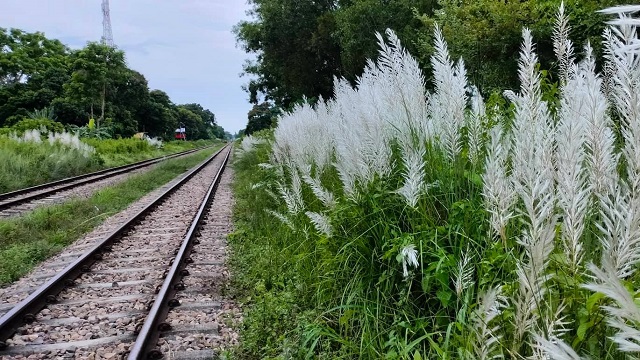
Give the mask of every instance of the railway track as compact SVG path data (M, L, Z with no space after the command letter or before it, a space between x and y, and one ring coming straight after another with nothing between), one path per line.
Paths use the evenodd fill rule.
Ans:
M170 155L143 161L68 178L6 193L0 194L0 218L5 218L19 215L32 210L40 206L63 201L73 196L77 196L83 194L89 194L96 190L104 187L119 181L124 177L165 160L188 155L201 150L205 148L198 148Z
M42 275L50 278L17 305L0 307L0 355L3 359L24 358L123 358L140 359L168 357L193 359L212 356L211 347L224 338L225 325L219 311L229 304L211 299L211 291L227 273L224 267L224 237L230 225L229 194L218 196L212 206L219 181L230 181L224 171L231 149L228 145L158 195L156 199L94 244L85 245L86 251L69 255L66 259L49 265L53 273Z

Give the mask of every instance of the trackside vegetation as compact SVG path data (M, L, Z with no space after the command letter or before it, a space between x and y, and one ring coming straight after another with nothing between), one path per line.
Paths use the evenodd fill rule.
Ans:
M13 132L6 135L0 135L0 193L2 193L106 168L117 166L204 146L214 142L211 140L162 142L154 139L145 140L137 139L99 139L81 138L76 134L63 131L58 132L48 131L44 128L40 130L27 130L20 134Z
M599 12L611 20L603 34L604 59L597 59L590 43L576 49L570 39L570 24L563 5L559 6L552 41L560 76L557 91L545 94L535 40L528 28L523 29L518 70L519 89L504 91L503 98L485 100L468 79L464 61L452 61L441 29L436 25L430 67L433 80L427 85L420 64L405 50L393 30L378 36L379 57L368 64L353 86L346 79L335 79L331 100L299 105L279 118L277 128L248 135L236 146L235 217L237 230L230 238L238 296L248 304L239 346L232 356L241 359L629 359L640 353L640 306L636 298L640 285L640 95L640 46L637 33L639 5L615 7ZM597 71L596 60L605 64Z
M71 200L62 204L44 207L20 217L0 220L0 285L12 282L29 271L40 262L55 254L100 224L107 218L121 211L146 194L168 182L204 160L221 146L207 149L179 159L168 160L157 165L150 171L133 176L118 184L99 191L86 199Z

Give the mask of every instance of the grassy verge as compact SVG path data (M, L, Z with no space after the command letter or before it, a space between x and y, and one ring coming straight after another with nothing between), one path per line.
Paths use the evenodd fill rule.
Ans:
M243 302L248 310L244 316L240 346L231 354L231 358L248 359L274 359L286 352L293 357L283 358L299 358L303 357L292 343L300 340L304 330L304 318L308 318L315 314L307 281L309 272L303 269L305 262L299 255L306 253L301 249L290 246L293 242L281 223L263 210L276 207L274 200L263 191L256 191L254 185L262 182L269 181L267 172L261 171L257 164L268 162L268 151L264 148L242 157L236 156L233 161L234 175L233 191L235 196L234 217L235 231L228 240L232 250L231 266L233 270L233 287L234 295Z
M97 226L106 218L124 209L144 195L183 173L212 154L215 149L209 149L184 158L169 160L158 165L151 170L142 174L136 175L117 185L101 190L88 199L70 201L59 205L39 209L22 217L0 221L0 284L6 284L14 281L29 271L40 262L55 254L74 241Z
M135 139L106 139L102 140L88 139L83 140L95 148L98 155L102 161L103 167L108 168L145 160L205 146L214 143L210 140L186 141L177 141L165 142L161 148L157 148L148 144L147 142Z
M64 178L79 175L106 168L118 166L175 153L217 143L213 141L174 141L163 143L161 148L154 147L146 141L137 139L80 139L70 133L59 134L55 141L38 132L29 132L20 137L0 136L0 193L7 192Z

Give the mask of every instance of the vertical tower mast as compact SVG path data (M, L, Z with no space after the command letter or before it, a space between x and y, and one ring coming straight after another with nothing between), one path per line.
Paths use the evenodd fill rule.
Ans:
M102 43L107 46L114 47L114 43L111 24L110 17L109 0L102 0L103 26L103 30Z

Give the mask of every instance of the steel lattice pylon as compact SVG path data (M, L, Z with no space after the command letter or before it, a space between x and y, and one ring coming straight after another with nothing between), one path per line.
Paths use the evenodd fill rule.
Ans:
M103 30L102 43L111 47L114 47L114 43L111 24L110 15L109 4L109 0L102 0L103 23Z

